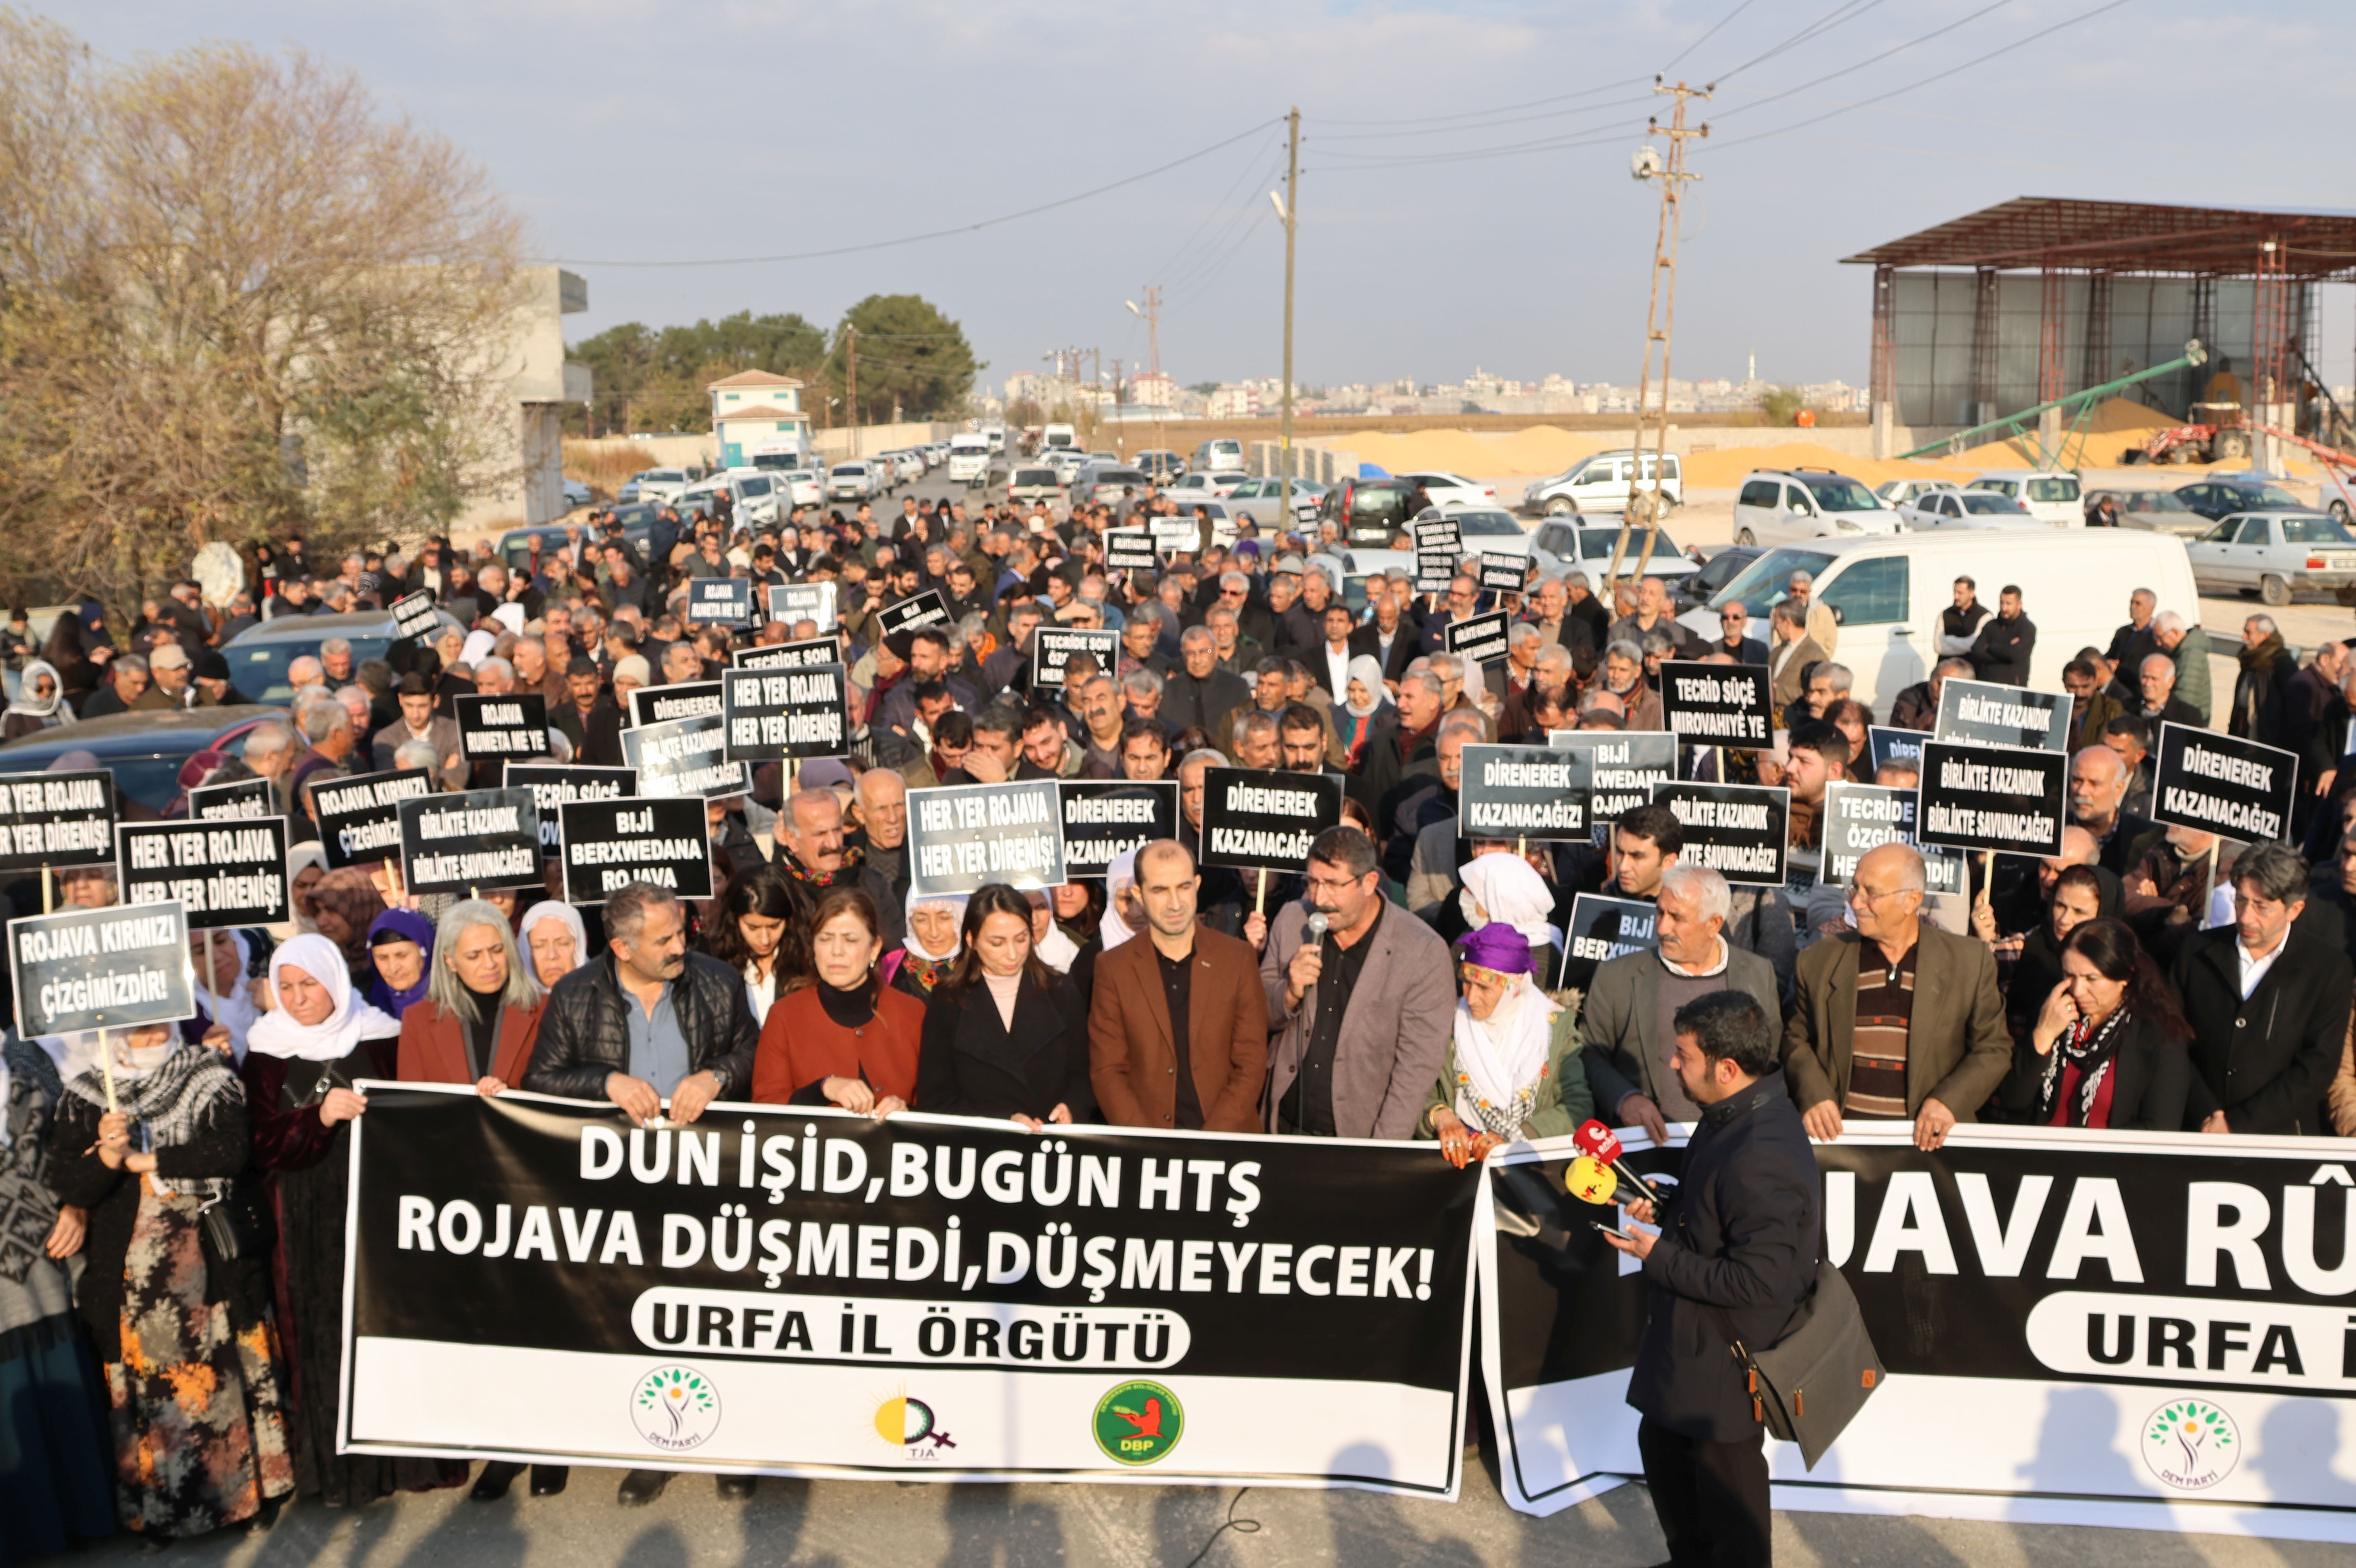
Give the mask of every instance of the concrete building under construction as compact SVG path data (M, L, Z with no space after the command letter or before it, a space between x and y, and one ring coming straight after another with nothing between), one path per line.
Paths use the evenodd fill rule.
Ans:
M2133 396L2182 418L2222 370L2237 379L2240 398L2260 422L2329 440L2347 435L2315 367L2319 283L2356 279L2356 212L2199 207L2021 197L1843 259L1874 268L1870 398L1877 457L1895 454L1902 436L1981 424L2179 358L2195 337L2208 349L2208 363L2139 383ZM2262 447L2255 454L2271 468L2277 457Z

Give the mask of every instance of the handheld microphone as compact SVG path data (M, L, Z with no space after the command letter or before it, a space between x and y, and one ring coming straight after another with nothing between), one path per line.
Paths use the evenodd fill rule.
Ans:
M1610 1204L1618 1184L1618 1179L1613 1170L1590 1155L1580 1155L1572 1160L1565 1178L1566 1192L1583 1202L1601 1206Z
M1311 943L1321 943L1330 925L1330 917L1324 912L1314 912L1308 916L1305 923L1307 940Z
M1598 1120L1590 1119L1580 1125L1574 1135L1574 1143L1600 1164L1608 1166L1636 1189L1658 1211L1663 1206L1661 1198L1644 1179L1623 1161L1624 1147L1612 1130Z

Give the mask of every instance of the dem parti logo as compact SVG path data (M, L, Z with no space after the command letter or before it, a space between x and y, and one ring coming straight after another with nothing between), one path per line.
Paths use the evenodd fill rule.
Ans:
M2183 1491L2206 1490L2222 1482L2235 1467L2241 1447L2240 1434L2233 1418L2220 1407L2200 1399L2182 1399L2161 1406L2146 1422L2139 1447L2147 1467L2165 1485Z
M682 1452L699 1446L715 1432L722 1414L719 1396L710 1379L693 1369L678 1364L656 1368L639 1380L631 1395L630 1413L634 1427L649 1445L668 1452Z

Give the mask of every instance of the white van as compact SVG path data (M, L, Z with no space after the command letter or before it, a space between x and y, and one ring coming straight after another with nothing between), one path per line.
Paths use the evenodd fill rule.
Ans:
M991 449L988 438L978 432L954 435L948 443L948 474L951 483L980 484L988 473Z
M1679 619L1706 639L1719 635L1718 606L1737 600L1762 626L1796 570L1812 573L1814 595L1835 611L1840 628L1831 656L1855 674L1854 697L1885 720L1899 691L1925 678L1935 659L1941 613L1953 604L1953 583L1959 575L1974 577L1980 601L1992 606L2007 584L2021 588L2025 615L2038 627L2029 687L2059 692L2063 667L2085 645L2104 646L2125 617L2129 592L2147 587L2156 593L2158 606L2197 624L2201 610L2184 542L2174 535L2138 529L1918 532L1817 539L1766 549L1708 602Z
M2074 473L2030 469L2005 469L1982 472L1972 480L1969 488L1997 492L2018 501L2037 519L2056 527L2083 528L2084 517L2079 476Z
M1056 449L1076 449L1077 443L1075 427L1068 423L1048 423L1044 427L1040 449L1042 453Z
M1549 517L1586 512L1619 513L1624 508L1630 490L1630 474L1636 459L1631 448L1595 453L1559 475L1533 483L1525 489L1523 510ZM1681 459L1677 453L1667 453L1661 485L1665 499L1673 507L1683 505ZM1650 492L1657 455L1648 452L1643 457L1638 489Z
M1215 438L1199 443L1188 465L1190 473L1244 470L1245 457L1242 442L1230 438Z

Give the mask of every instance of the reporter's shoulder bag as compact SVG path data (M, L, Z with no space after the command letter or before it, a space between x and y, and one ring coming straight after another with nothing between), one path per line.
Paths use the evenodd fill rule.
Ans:
M1838 1269L1828 1262L1819 1262L1814 1291L1801 1303L1773 1345L1754 1350L1742 1343L1724 1308L1710 1305L1706 1309L1744 1371L1754 1415L1775 1438L1799 1445L1805 1467L1811 1469L1887 1376L1849 1285Z

